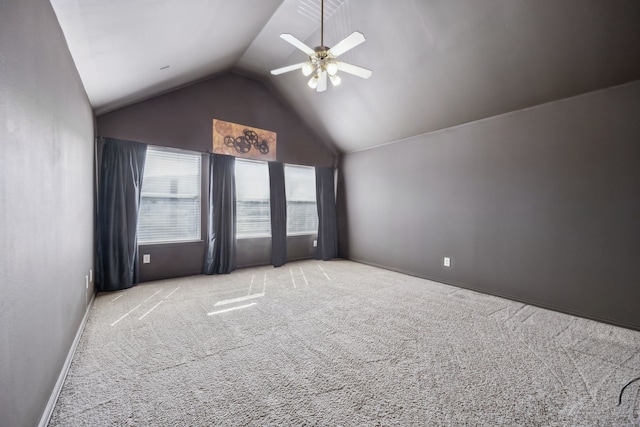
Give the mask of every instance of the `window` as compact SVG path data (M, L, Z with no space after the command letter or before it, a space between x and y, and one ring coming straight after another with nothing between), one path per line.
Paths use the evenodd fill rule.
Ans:
M262 237L271 237L270 211L270 193L268 164L266 162L252 161L236 158L235 165L237 222L236 237L239 238Z
M142 244L200 240L201 232L201 154L148 146L147 150L141 196L141 203L138 224L138 242Z
M302 234L317 234L318 226L316 199L315 168L311 167L299 166L285 165L285 181L287 204L287 235Z

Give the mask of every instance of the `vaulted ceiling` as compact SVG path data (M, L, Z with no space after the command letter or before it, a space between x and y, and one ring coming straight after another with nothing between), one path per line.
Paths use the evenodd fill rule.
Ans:
M343 83L319 94L306 87L307 78L298 71L271 77L269 70L306 60L306 55L279 38L280 33L290 33L313 48L320 44L320 0L51 0L93 108L100 114L228 70L247 73L276 88L322 137L346 153L572 96L640 79L640 1L628 0L325 0L325 44L330 47L357 29L365 35L366 42L343 55L342 60L374 70L368 81L342 73Z

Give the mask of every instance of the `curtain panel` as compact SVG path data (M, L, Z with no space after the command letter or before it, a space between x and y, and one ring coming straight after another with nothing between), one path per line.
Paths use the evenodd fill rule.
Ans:
M272 264L276 267L282 266L288 261L287 252L287 211L285 185L284 164L277 162L269 162L270 196L271 223L272 245Z
M147 145L135 142L105 138L100 166L99 179L97 236L98 243L97 254L97 291L112 291L124 289L134 286L139 282L137 231L138 216Z
M235 181L235 157L216 154L209 154L209 195L208 224L205 259L203 270L205 274L227 274L236 269L236 204Z
M338 257L337 222L335 198L334 183L334 169L327 167L316 167L316 196L318 216L318 238L316 254L316 259L329 260Z

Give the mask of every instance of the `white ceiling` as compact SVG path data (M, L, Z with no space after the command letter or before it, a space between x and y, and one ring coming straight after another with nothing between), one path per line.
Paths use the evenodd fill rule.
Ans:
M319 94L307 88L306 79L299 71L272 77L268 70L305 60L305 55L279 38L280 33L289 32L313 47L320 44L319 23L313 9L319 10L320 0L51 0L96 115L230 69L243 70L276 87L317 132L345 153L571 96L640 79L640 1L628 0L325 0L325 44L330 47L355 30L363 32L368 40L343 56L343 60L374 70L369 81L343 74L343 84Z
M51 0L92 106L98 114L191 82L233 67L277 9L283 0Z

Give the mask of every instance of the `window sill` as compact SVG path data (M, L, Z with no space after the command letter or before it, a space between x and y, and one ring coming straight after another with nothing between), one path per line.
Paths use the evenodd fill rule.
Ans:
M259 239L271 239L272 236L270 235L246 235L242 236L236 236L236 240L240 240Z
M176 246L188 244L200 244L204 243L204 240L200 239L196 240L190 240L176 241L154 242L150 242L138 243L138 247L163 246L167 246L176 245Z

